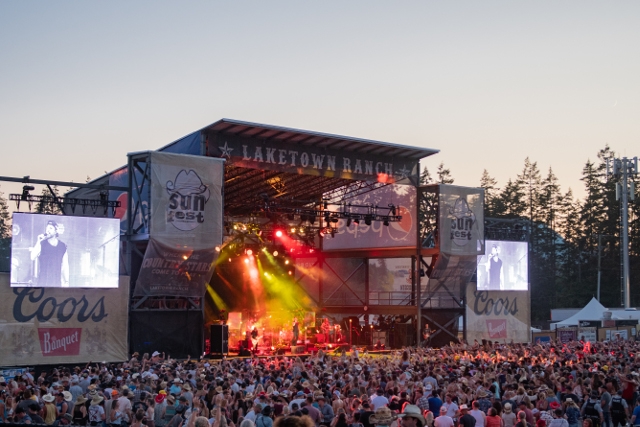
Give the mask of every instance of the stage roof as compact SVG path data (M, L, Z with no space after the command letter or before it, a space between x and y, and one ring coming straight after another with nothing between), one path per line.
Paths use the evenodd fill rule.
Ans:
M343 200L360 193L372 190L386 184L378 182L327 176L317 176L242 166L229 160L225 166L225 215L242 216L250 214L262 200L263 195L275 198L284 198L304 201L317 200L323 197L338 200ZM383 142L271 125L254 123L224 118L157 149L159 151L183 154L199 155L201 151L201 134L214 134L245 138L268 143L289 144L326 150L341 150L364 156L374 156L384 158L406 159L411 162L416 162L422 158L438 153L438 150L400 145ZM71 197L98 197L84 189L73 189L66 194ZM123 168L118 169L91 182L111 182L111 177Z
M297 129L241 121L224 118L202 129L202 131L215 132L239 136L292 143L304 146L312 146L322 148L340 149L379 156L400 157L417 160L438 153L439 150L401 145L371 140Z

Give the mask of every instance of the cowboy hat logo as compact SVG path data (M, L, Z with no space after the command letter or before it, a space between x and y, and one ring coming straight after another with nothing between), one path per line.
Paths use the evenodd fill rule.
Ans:
M210 197L210 192L208 186L204 184L198 174L193 170L186 171L182 169L177 175L174 181L168 181L166 184L166 190L169 195L169 203L167 211L167 222L171 223L178 229L184 231L189 231L194 229L204 222L204 215L205 205L208 201Z

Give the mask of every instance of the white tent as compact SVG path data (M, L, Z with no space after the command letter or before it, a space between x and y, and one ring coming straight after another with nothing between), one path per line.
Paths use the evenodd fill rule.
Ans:
M594 297L586 306L577 313L570 317L560 322L554 323L550 325L552 329L559 327L578 326L579 321L598 320L603 319L603 313L608 310Z

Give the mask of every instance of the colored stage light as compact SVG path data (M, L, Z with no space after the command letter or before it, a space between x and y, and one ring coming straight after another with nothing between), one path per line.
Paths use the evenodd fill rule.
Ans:
M349 217L347 220L346 225L348 227L351 225L352 221L353 220Z
M389 226L389 222L388 219L386 219L383 221L383 225L385 226Z
M186 256L185 254L183 257L184 260L187 260L188 258L187 254Z
M230 258L227 260L230 262L232 262L232 259Z
M282 230L278 230L275 232L275 236L279 238L283 236L283 234Z
M280 254L279 253L277 250L273 252L273 256L276 257Z
M289 264L289 260L286 260L285 263L287 266Z
M247 249L246 254L249 256L253 255L253 251L251 249Z
M220 252L221 251L221 247L220 246L216 246L215 249L216 252Z
M292 271L290 269L288 272L289 275L292 275Z
M244 261L247 265L249 263L249 259L247 258L246 257Z
M291 233L295 233L296 232L296 228L291 228Z

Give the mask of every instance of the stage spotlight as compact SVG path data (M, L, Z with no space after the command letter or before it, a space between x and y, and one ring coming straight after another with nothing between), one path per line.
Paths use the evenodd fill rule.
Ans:
M360 221L360 218L359 217L355 217L353 220L353 222L357 225L359 225Z
M230 258L229 257L228 262L232 262L232 259Z
M249 256L253 255L253 251L251 249L247 249L246 254Z
M233 227L234 230L238 230L238 225L236 224L234 224Z
M291 228L291 233L295 233L296 232L296 228L294 227Z
M280 254L279 253L277 250L273 252L273 256L276 257Z
M288 275L292 275L292 271L290 269L288 272Z
M336 223L339 221L339 218L335 216L331 218L331 222Z
M188 259L188 256L187 255L183 255L183 259L186 260Z
M349 217L347 220L346 225L346 227L349 227L351 225L352 221L353 220Z
M268 277L268 273L266 272L264 272L264 276L267 277Z
M365 224L368 226L370 226L372 222L372 216L370 215L366 215L365 218Z
M283 234L282 230L278 230L275 232L275 236L279 238L283 236Z
M247 258L245 258L244 261L247 265L249 263L249 259Z
M286 260L285 263L285 265L288 265L289 264L289 260Z
M221 251L221 247L220 246L216 246L215 249L216 252L220 252Z
M389 222L388 219L386 219L383 221L383 225L385 226L389 226Z

